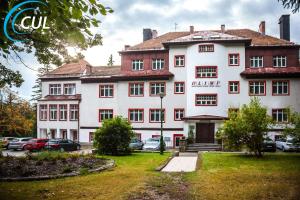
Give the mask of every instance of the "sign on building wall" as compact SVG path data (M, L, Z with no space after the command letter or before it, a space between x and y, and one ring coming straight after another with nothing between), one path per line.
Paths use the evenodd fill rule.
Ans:
M220 86L220 81L193 81L192 83L192 87L220 87L221 85Z

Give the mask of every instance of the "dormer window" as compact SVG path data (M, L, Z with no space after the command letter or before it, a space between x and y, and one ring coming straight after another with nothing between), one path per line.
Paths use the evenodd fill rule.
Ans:
M287 60L286 56L273 56L273 67L286 67Z
M64 95L75 95L76 93L76 84L64 84Z
M132 63L132 70L135 71L139 71L144 70L143 60L133 60Z
M253 56L251 57L250 58L250 67L253 68L258 68L263 67L263 56Z
M49 94L52 95L61 95L61 84L50 84L49 87Z
M162 70L164 67L164 59L153 59L152 62L152 70Z

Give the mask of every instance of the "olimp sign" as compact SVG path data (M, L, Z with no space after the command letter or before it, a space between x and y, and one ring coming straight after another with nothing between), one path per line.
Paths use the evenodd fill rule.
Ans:
M220 81L193 81L192 83L192 87L220 87Z

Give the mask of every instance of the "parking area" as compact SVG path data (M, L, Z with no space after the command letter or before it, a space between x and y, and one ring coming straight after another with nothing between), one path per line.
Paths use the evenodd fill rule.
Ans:
M22 157L26 155L27 154L25 153L29 151L22 151L6 150L2 150L3 157L4 156L9 156L18 157ZM86 149L82 149L77 151L72 151L68 153L72 153L83 154L85 154L83 155L90 154L92 153L92 149L90 148L84 148Z

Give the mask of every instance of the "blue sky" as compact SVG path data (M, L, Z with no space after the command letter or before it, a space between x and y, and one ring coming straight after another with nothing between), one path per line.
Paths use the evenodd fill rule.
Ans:
M300 43L300 13L292 14L291 10L285 9L282 6L277 0L184 0L103 0L103 4L112 8L115 13L99 17L102 22L101 27L91 30L95 33L101 33L103 37L103 45L91 48L84 52L87 61L94 65L106 65L109 55L112 53L116 64L120 64L120 58L118 51L122 50L125 44L133 45L142 42L142 28L149 28L156 29L159 35L167 32L174 31L175 23L177 23L177 31L187 31L190 25L194 25L196 30L219 29L221 24L225 24L227 29L240 28L249 28L257 31L259 23L264 20L266 21L266 34L279 37L279 30L278 19L283 14L291 14L291 41ZM30 99L33 84L36 78L36 72L26 69L22 64L11 61L8 63L10 68L18 70L21 72L25 80L21 88L16 89L23 98ZM26 64L36 69L39 65L34 57L23 54L23 58Z

